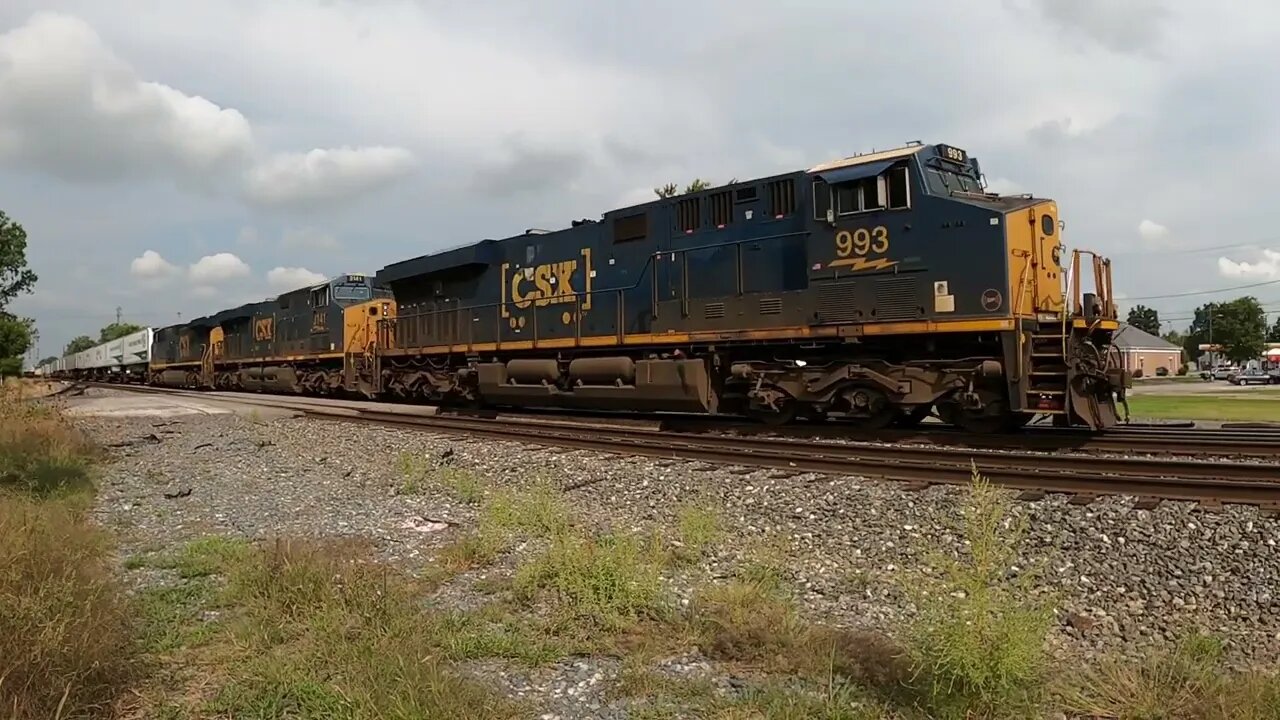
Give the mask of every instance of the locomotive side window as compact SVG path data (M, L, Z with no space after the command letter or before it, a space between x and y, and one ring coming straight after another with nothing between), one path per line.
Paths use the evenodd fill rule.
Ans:
M904 209L910 206L909 198L908 169L904 165L891 169L888 173L888 208L893 209Z
M856 180L835 187L834 197L837 214L843 215L887 209L903 209L909 207L909 193L908 172L906 167L896 167L880 175Z
M812 190L813 219L821 221L827 219L827 214L831 207L831 190L827 183L820 179L818 179L813 182Z

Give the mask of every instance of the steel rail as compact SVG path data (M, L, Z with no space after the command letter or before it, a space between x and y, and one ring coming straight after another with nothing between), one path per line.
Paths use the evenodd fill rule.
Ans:
M142 392L176 392L217 401L275 407L319 418L383 424L446 433L576 449L722 464L910 482L915 486L968 483L974 468L995 483L1026 491L1065 493L1087 498L1105 495L1126 495L1144 498L1258 505L1270 514L1280 511L1280 467L1273 463L1210 462L1130 457L1095 457L967 449L905 444L877 445L677 432L667 429L594 421L587 424L542 417L491 418L436 415L286 400L278 396L228 395L120 386Z

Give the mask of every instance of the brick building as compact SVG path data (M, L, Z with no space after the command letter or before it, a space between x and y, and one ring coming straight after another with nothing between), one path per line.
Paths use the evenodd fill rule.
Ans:
M1149 377L1158 375L1158 368L1165 368L1168 375L1175 375L1183 362L1183 349L1165 340L1126 323L1121 323L1120 328L1113 337L1113 342L1120 352L1125 366L1135 377Z

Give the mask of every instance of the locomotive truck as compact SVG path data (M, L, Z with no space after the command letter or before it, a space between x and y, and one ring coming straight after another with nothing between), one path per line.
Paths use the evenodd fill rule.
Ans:
M769 423L836 417L856 428L914 425L931 414L970 431L1012 430L1042 413L1059 425L1105 429L1114 425L1129 379L1111 339L1118 327L1109 260L1080 249L1065 255L1057 204L1052 199L986 193L979 162L954 145L912 143L900 148L849 157L802 170L677 195L611 211L555 231L532 229L506 239L489 239L387 265L373 276L355 275L156 331L148 380L158 385L312 393L344 393L465 405L689 412L751 416Z

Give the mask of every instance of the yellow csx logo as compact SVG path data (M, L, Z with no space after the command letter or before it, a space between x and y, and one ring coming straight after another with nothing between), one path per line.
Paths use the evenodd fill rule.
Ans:
M885 269L897 265L899 261L893 261L883 255L889 251L891 244L888 229L884 226L876 226L872 228L859 228L852 230L839 230L834 237L836 259L828 264L828 268L843 268L854 272L868 270Z
M573 259L510 270L508 264L503 264L503 297L518 309L526 309L532 306L541 307L558 304L582 302L582 310L590 309L590 295L592 280L589 248L584 248L580 250L582 259ZM507 307L503 305L503 314L507 317Z

